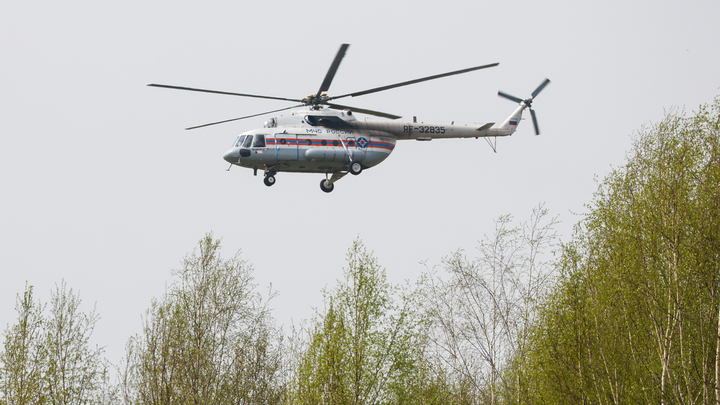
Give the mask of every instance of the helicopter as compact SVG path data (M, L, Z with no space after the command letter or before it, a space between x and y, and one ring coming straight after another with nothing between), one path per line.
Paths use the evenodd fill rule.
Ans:
M536 135L540 133L535 112L532 108L532 101L551 82L547 78L531 93L531 97L522 99L500 91L497 95L520 104L512 114L498 126L493 122L478 126L418 123L415 118L410 122L378 121L358 120L355 114L360 113L393 120L402 118L394 114L337 104L334 100L349 97L356 97L422 82L498 66L499 62L487 64L336 96L327 96L328 91L341 62L350 44L342 44L317 92L300 99L220 91L152 83L147 86L181 90L295 102L293 106L241 117L185 128L189 130L293 109L288 115L271 118L265 122L263 128L251 130L240 134L223 157L229 164L252 169L256 177L259 170L263 170L264 184L269 187L276 183L276 175L281 172L322 173L326 177L320 181L321 191L328 193L333 191L335 183L349 173L355 176L383 162L394 149L398 140L429 141L433 139L456 138L481 138L510 136L515 132L525 109L529 109Z

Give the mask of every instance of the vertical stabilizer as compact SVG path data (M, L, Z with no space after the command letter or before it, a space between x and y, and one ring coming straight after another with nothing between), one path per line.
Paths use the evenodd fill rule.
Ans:
M509 135L515 132L522 118L522 114L524 109L528 106L521 102L521 104L500 126L496 128Z
M530 111L536 135L540 133L535 112L532 108L532 103L535 97L550 83L550 79L545 79L533 92L530 98L524 100L500 91L499 90L498 95L521 104L510 117L503 123L499 129L506 130L510 129L513 133L514 132L522 115L522 111L527 107Z

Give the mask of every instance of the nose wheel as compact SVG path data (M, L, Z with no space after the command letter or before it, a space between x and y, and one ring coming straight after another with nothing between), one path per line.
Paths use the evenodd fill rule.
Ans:
M264 184L269 187L275 184L276 180L274 175L266 175L264 178Z

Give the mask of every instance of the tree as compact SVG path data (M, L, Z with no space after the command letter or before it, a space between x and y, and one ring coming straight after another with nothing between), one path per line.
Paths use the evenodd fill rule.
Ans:
M419 317L417 295L406 290L404 296L401 289L388 283L384 271L360 241L355 241L347 256L348 265L344 272L344 278L333 291L325 292L326 310L317 316L310 330L309 342L299 361L295 376L294 403L303 404L331 403L342 404L437 403L440 397L446 403L448 392L442 381L425 362L424 353L425 342L421 334L422 321Z
M556 290L543 305L542 320L533 337L534 351L525 366L534 372L535 389L533 398L537 401L607 403L635 402L656 403L720 403L720 232L720 97L712 105L703 107L691 118L672 110L662 121L638 132L626 165L615 170L605 178L589 207L589 214L579 225L572 242L564 246L559 264L561 276Z
M0 391L5 402L9 404L95 404L109 398L107 390L107 364L102 356L103 350L99 348L91 349L89 341L95 325L99 318L95 311L86 314L80 311L81 299L63 281L51 294L50 316L44 315L45 306L33 300L33 288L29 285L15 306L18 313L18 323L6 330L4 350L0 356L1 368Z
M273 325L267 301L263 301L252 282L252 267L240 258L239 253L227 260L220 258L220 242L210 234L200 240L198 248L183 260L183 267L174 273L176 279L162 298L154 301L146 316L143 333L131 339L128 345L127 368L123 378L126 402L141 404L190 403L195 404L279 403L283 396L282 340L279 331Z
M81 301L78 293L74 295L72 289L68 290L63 280L51 296L50 315L45 324L46 333L45 352L46 369L45 378L49 401L54 404L77 404L96 403L107 378L107 366L102 356L103 350L99 348L91 349L89 341L99 317L94 309L91 313L80 312Z
M27 286L22 297L18 296L15 310L18 314L18 323L5 330L5 340L3 350L0 356L0 388L2 403L17 405L44 404L47 400L43 382L44 352L43 308L41 304L34 301L32 286Z
M442 267L450 278L446 280L435 270L428 271L424 279L427 296L427 314L430 324L428 335L432 341L433 354L444 366L464 400L469 403L498 403L500 391L504 391L508 401L522 402L519 396L525 385L523 370L514 363L524 356L527 349L529 334L536 318L536 300L542 295L552 271L546 257L548 249L554 241L557 218L547 218L549 212L541 205L534 209L530 222L513 227L511 215L502 216L497 220L494 234L480 241L479 251L480 257L470 261L463 251L458 251L444 259Z

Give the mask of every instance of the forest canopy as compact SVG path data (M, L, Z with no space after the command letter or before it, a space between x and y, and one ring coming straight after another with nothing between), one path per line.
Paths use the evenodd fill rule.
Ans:
M113 365L88 343L100 315L80 311L80 296L62 282L52 293L49 305L36 300L31 284L16 298L17 321L5 328L0 356L0 404L321 404L610 404L633 403L666 404L720 404L720 96L691 115L679 110L670 110L661 121L637 130L625 164L605 175L569 241L559 244L555 228L558 220L540 203L526 222L517 222L511 214L497 218L494 231L481 237L475 252L454 251L435 265L428 265L420 278L398 286L387 281L386 271L359 238L348 250L346 265L336 285L322 291L325 305L313 317L287 332L275 324L270 303L275 293L262 297L253 281L253 267L238 253L224 259L220 241L209 232L182 261L164 295L151 301L139 334L127 338L126 357Z
M702 108L692 116L673 110L661 121L637 131L626 165L614 170L602 181L585 218L578 225L571 242L562 246L556 266L559 278L551 294L542 302L532 336L531 350L526 357L517 359L523 374L530 383L524 393L528 403L667 403L698 404L720 403L720 117L720 97L713 104Z

